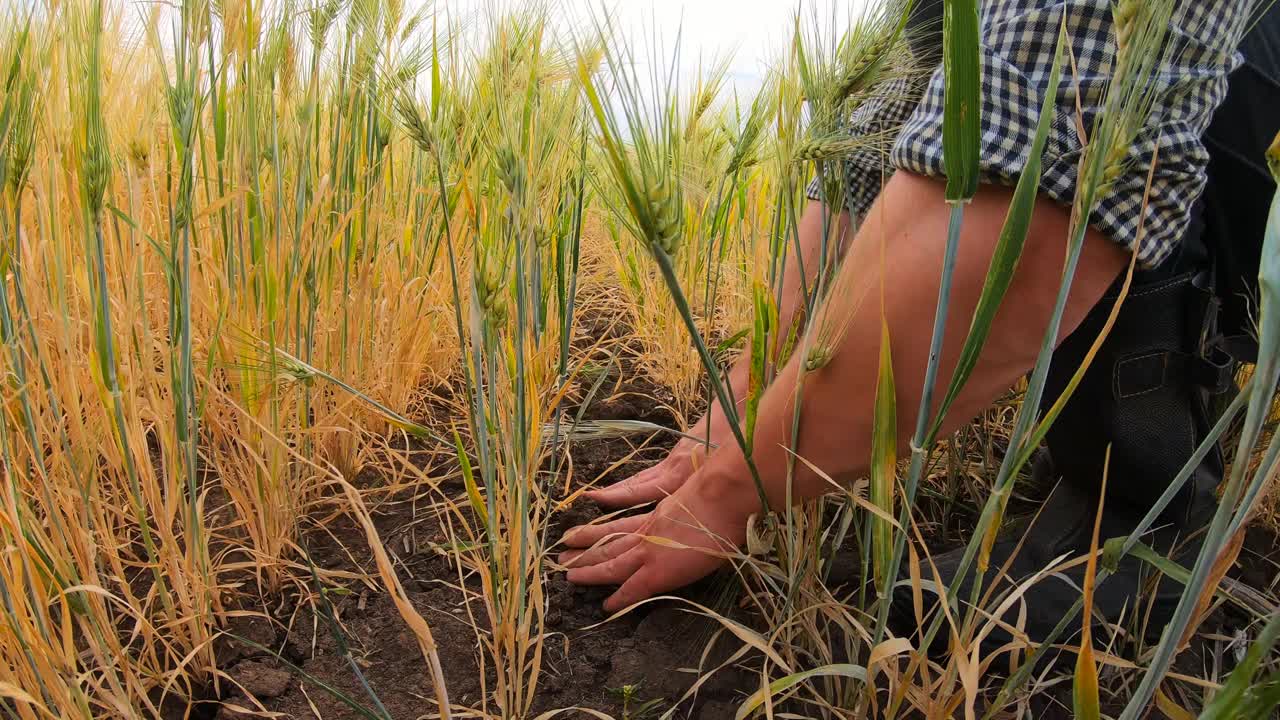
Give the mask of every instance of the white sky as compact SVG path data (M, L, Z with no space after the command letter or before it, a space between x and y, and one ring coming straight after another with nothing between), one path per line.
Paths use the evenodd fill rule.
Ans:
M610 8L609 17L615 29L631 35L639 60L651 56L644 51L654 28L664 51L672 48L678 33L681 39L681 75L691 77L697 73L700 59L704 64L730 56L726 90L732 92L735 88L745 97L750 97L763 80L768 62L788 48L796 12L802 12L807 28L815 23L824 30L846 27L852 16L879 0L409 0L410 6L431 2L436 10L458 18L477 18L490 9L500 10L531 2L545 1L551 4L552 13L579 27L589 27L604 8ZM145 16L153 0L124 0L126 25ZM161 33L162 42L168 42L168 33Z
M699 56L710 60L732 52L728 79L742 90L752 89L763 80L765 64L787 48L792 34L794 14L803 6L795 0L617 0L615 16L619 27L642 33L656 25L663 37L673 42L678 30L682 39L682 60L689 70L696 69ZM849 0L843 2L804 0L803 12L819 11L829 18L833 4L839 5L842 17L853 3Z
M800 9L807 16L815 12L824 26L832 25L875 0L560 0L562 7L558 12L584 18L604 7L611 7L610 18L618 29L642 38L655 26L665 47L670 48L680 31L682 70L691 74L697 69L699 56L707 62L732 52L728 81L744 94L755 89L763 79L766 63L787 47L793 27L794 14ZM451 11L467 12L492 4L495 0L435 0ZM498 0L498 7L511 3Z

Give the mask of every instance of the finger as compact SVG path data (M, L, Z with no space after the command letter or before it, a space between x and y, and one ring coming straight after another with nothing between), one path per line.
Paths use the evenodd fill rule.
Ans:
M622 584L644 564L644 556L643 547L635 547L617 557L602 563L585 567L571 569L566 576L571 583L582 585L615 585Z
M603 489L586 493L585 496L602 506L609 507L629 507L663 499L678 488L683 479L680 474L664 470L642 480L636 476L636 482L625 481Z
M578 526L571 529L564 534L561 541L570 548L589 548L601 540L611 535L620 535L633 532L639 528L648 516L648 514L623 518L600 524Z
M627 608L643 600L669 589L656 580L657 576L653 571L651 566L644 566L633 571L617 591L607 598L603 606L604 610L609 613L614 613Z
M618 488L631 487L647 484L659 478L665 470L665 461L646 468L619 481L609 486L590 490L584 493L585 497L594 499L598 496L603 495L608 496L610 492Z
M567 566L578 567L585 567L599 564L615 558L634 547L641 542L642 537L638 535L628 535L591 548L581 553L575 558L561 562Z

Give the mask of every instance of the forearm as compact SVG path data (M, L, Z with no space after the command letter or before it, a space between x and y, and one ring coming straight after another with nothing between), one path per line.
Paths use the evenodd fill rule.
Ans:
M785 337L799 321L796 334L803 332L803 309L806 304L807 294L813 291L822 264L823 236L824 223L828 230L826 247L828 264L837 262L851 244L853 233L848 213L833 215L818 202L807 203L799 222L794 242L788 243L779 296L777 335ZM711 441L718 445L733 441L727 417L717 400L705 415L688 431L699 438L706 437L709 423ZM749 377L749 357L744 353L732 365L726 376L740 415L745 402Z
M900 173L894 177L864 223L840 272L849 274L821 312L848 324L825 367L802 374L803 357L792 357L761 400L753 455L772 507L780 507L788 498L789 447L837 481L846 482L866 474L870 455L882 313L889 330L895 380L899 446L905 446L914 427L930 346L949 211L940 181ZM1060 286L1069 221L1067 211L1044 199L1038 201L1026 247L1014 280L995 319L981 360L948 414L944 432L955 429L993 401L1033 365ZM967 332L1009 202L1010 190L985 186L966 210L938 374L939 395L950 377ZM1128 256L1097 234L1089 231L1059 333L1060 339L1076 326L1123 269ZM742 453L728 446L713 454L703 471L707 492L720 492L755 501ZM832 490L827 481L801 463L796 463L790 497L796 501ZM797 400L800 404L800 437L793 443L790 429Z

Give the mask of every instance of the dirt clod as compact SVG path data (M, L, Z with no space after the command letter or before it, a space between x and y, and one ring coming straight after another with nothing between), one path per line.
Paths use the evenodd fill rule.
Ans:
M271 666L259 661L250 660L239 663L230 671L230 675L243 690L260 700L278 697L286 693L290 688L294 681L292 674L287 671Z
M278 636L270 619L261 615L233 616L227 623L224 634L215 641L215 653L220 666L228 667L243 659L262 657L269 653L261 648L274 649L278 641Z

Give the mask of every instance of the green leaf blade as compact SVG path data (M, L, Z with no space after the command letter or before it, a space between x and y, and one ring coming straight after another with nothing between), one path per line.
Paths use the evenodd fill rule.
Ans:
M946 198L948 202L966 202L977 193L980 143L981 71L979 52L979 20L977 0L944 0L944 76L945 80L943 134L944 165L947 177Z

